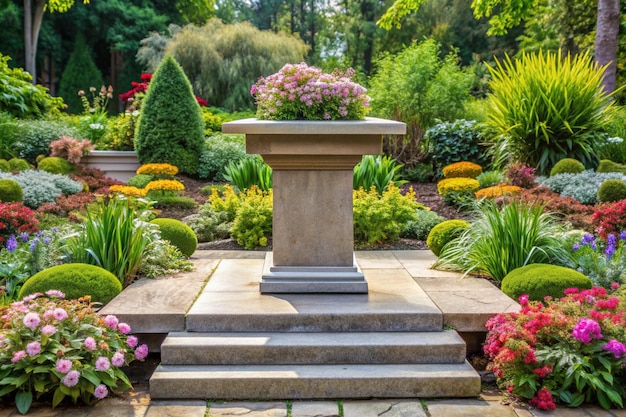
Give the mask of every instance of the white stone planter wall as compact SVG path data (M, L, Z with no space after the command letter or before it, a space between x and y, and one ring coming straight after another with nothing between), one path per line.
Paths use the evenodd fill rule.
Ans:
M85 163L87 167L100 169L109 177L125 182L130 178L135 175L137 170L141 164L138 162L136 151L116 151L96 150L91 152L80 161Z

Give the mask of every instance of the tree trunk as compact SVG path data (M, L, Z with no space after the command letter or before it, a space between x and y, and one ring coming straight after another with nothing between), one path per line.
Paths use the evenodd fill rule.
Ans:
M25 55L25 70L32 75L32 83L37 84L36 63L36 56L39 32L41 27L46 0L24 0L24 33Z
M595 60L600 67L609 64L603 75L603 84L604 90L608 93L613 92L615 88L616 72L616 63L617 55L620 18L620 0L598 0L598 7L595 44Z

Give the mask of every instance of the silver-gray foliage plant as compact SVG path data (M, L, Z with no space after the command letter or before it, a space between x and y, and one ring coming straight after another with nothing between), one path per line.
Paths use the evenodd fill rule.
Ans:
M37 208L42 204L46 202L54 202L57 197L64 195L75 194L83 190L83 185L76 181L65 175L49 173L45 171L33 170L24 170L15 175L8 173L4 173L0 172L0 178L9 178L15 180L22 188L24 195L23 204L33 209Z
M598 173L591 170L586 170L581 173L575 174L566 173L562 174L558 174L548 178L544 177L537 178L536 182L548 187L553 191L558 193L563 197L569 196L584 204L593 204L597 203L597 192L603 182L608 179L619 179L626 182L626 175L621 173L612 172L608 173Z

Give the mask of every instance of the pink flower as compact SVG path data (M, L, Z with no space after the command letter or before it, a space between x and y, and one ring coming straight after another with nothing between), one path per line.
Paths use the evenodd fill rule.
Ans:
M521 306L527 306L529 303L529 296L528 294L524 294L519 297L519 302Z
M65 298L65 294L62 292L58 290L50 290L46 292L46 295L50 297Z
M109 327L113 329L115 329L117 326L119 322L117 318L113 315L107 315L104 320L104 324Z
M52 315L57 321L61 321L67 318L68 316L67 312L63 309L61 308L57 308L53 310Z
M611 283L611 287L613 290L617 290L620 286L621 285L617 282L613 282Z
M123 334L127 334L131 332L131 327L126 323L119 323L118 328L119 331Z
M26 314L23 320L24 325L29 328L34 330L40 323L41 320L38 314L33 312L31 312Z
M614 339L611 339L607 344L602 347L603 350L605 350L609 351L614 354L615 358L619 359L619 358L623 357L626 353L626 346L622 343Z
M65 377L63 377L61 381L65 386L70 387L76 386L78 382L80 377L80 373L76 370L70 370Z
M71 369L72 367L72 363L70 360L66 359L61 359L57 360L56 365L55 367L57 371L64 374L68 373Z
M26 351L28 354L28 356L32 357L40 353L41 349L41 345L38 341L34 341L32 342L27 344Z
M141 344L135 351L135 356L138 360L142 360L146 358L148 354L148 348L146 344Z
M52 325L46 325L41 328L41 333L47 335L52 335L56 333L57 331L56 327Z
M96 342L95 341L92 337L87 337L84 342L84 345L87 350L95 350L97 346Z
M98 399L102 399L108 396L108 390L107 388L104 384L99 384L94 390L94 397Z
M95 363L95 368L99 371L105 371L109 369L110 367L110 362L108 358L103 356L99 356Z
M130 348L134 348L137 346L138 342L138 338L135 336L129 336L126 341L126 343Z
M572 332L572 336L576 339L584 343L590 343L593 338L597 339L601 339L602 337L600 325L594 320L586 318L582 318L575 326Z
M18 351L14 352L13 356L11 360L12 363L16 363L25 357L26 357L26 352L23 350Z
M113 356L111 360L112 365L116 367L120 367L124 365L125 361L125 356L123 352L119 351L117 351Z

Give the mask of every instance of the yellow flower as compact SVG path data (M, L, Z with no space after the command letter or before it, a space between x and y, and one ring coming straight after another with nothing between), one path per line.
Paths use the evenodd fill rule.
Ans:
M521 190L521 188L517 186L502 184L494 186L478 190L475 194L477 199L486 198L491 198L498 197L504 195L511 195L518 194Z
M478 181L472 178L449 178L438 181L437 188L440 195L444 196L451 192L473 192L477 191L480 187Z
M137 174L156 175L170 175L172 176L178 174L178 169L176 166L166 163L148 163L150 164L145 164L139 167L136 172Z
M482 167L479 165L472 162L463 161L448 165L442 169L445 178L457 178L461 177L468 178L475 178L482 173Z
M113 185L109 187L110 191L119 193L123 194L127 196L141 197L145 197L147 193L146 190L131 186L119 185Z
M184 191L184 185L180 182L176 180L154 180L149 182L144 189L147 191L163 190L176 191Z

